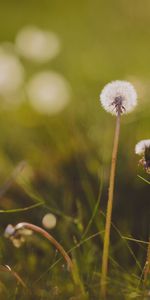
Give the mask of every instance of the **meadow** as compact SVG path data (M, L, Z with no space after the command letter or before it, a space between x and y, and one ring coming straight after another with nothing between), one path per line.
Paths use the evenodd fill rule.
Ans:
M150 230L150 176L139 162L140 157L135 154L135 145L141 140L150 139L150 32L150 4L148 0L138 1L111 0L75 1L32 0L28 1L7 0L0 3L0 149L0 294L0 300L101 300L100 286L109 179L115 124L115 118L104 110L99 100L99 95L106 84L114 80L129 81L136 90L138 103L134 111L121 117L121 128L117 160L109 255L109 264L107 282L107 299L117 300L140 299L150 300L150 273L145 274L145 267ZM8 239L4 233L9 224L15 225L21 222L27 222L43 228L61 244L73 262L74 276L60 252L42 234L25 232L21 241L22 232L16 238L21 242L14 245L12 240ZM42 30L41 35L35 42L32 36L23 43L19 34L24 28ZM4 65L5 53L15 59L10 68ZM53 224L44 224L43 217L51 213ZM52 39L51 45L42 36L44 32ZM39 100L45 96L45 107ZM55 95L56 100L54 105L52 100Z

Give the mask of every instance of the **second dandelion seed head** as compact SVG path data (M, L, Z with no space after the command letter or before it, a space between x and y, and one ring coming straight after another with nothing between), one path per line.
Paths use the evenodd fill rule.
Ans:
M104 109L114 115L119 115L130 112L134 109L137 103L137 94L132 84L126 81L121 81L117 80L107 84L103 89L100 95L100 100L102 105Z
M139 164L143 166L146 172L150 174L150 139L144 139L146 140L142 140L136 144L135 149L135 153L139 155L142 155L142 157L139 162Z

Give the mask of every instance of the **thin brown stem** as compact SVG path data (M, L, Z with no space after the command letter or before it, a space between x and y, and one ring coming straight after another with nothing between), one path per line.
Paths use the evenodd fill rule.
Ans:
M64 249L55 238L46 231L40 227L30 223L24 222L20 223L18 223L15 227L16 231L17 230L21 228L26 228L39 233L51 242L61 254L63 256L67 263L68 267L68 269L72 271L73 265L72 261L68 254L67 253Z
M12 226L10 223L6 229L5 236L11 239L12 241L16 239L21 236L21 232L23 229L27 229L41 234L42 236L50 241L61 254L65 260L67 264L68 268L68 270L70 270L74 284L79 287L79 292L83 295L85 296L86 294L85 290L84 292L84 287L80 279L77 267L74 261L72 261L72 260L68 254L56 239L46 231L42 228L33 224L25 222L20 222L22 223L18 223L16 226ZM22 234L23 236L23 231Z
M101 296L104 298L106 298L106 291L107 291L106 287L106 283L108 268L109 247L110 241L110 232L111 224L112 210L113 204L114 186L115 176L116 166L117 156L119 140L120 126L120 114L118 114L116 121L116 126L114 138L114 142L112 154L111 168L110 173L109 187L108 196L107 210L106 217L106 221L104 239L104 244L102 262L102 266L101 283L100 281L101 289Z
M27 287L23 280L19 275L18 273L13 270L11 270L13 269L9 267L11 266L5 265L3 266L2 264L0 267L0 271L5 272L7 272L11 274L17 281L19 283L25 288L27 288Z
M149 238L149 242L147 250L147 256L145 265L144 270L144 278L143 283L145 287L147 280L148 276L150 273L150 240Z

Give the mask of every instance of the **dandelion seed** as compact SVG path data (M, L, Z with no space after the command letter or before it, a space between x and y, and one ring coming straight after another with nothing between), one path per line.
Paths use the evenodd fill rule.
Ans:
M21 55L30 60L32 60L39 63L44 63L54 58L59 53L60 49L60 42L58 36L53 32L42 30L38 28L35 26L27 26L19 31L16 38L16 48L20 54Z
M135 149L135 153L139 155L142 155L142 159L140 159L139 164L143 166L146 172L150 174L150 139L144 139L146 140L142 140L136 144Z
M137 95L135 90L131 83L130 83L126 81L121 81L117 80L107 84L103 89L100 95L100 100L102 105L104 109L114 115L122 114L130 112L134 109L137 103Z

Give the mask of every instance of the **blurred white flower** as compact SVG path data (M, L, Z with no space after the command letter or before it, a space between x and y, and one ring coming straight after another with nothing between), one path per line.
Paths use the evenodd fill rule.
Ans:
M33 26L27 26L19 31L16 38L16 48L20 54L21 55L30 60L32 60L36 62L43 63L48 61L54 58L60 51L60 41L58 37L54 32L46 31L45 31Z
M13 227L10 223L9 226L8 224L5 230L4 235L6 238L8 238L14 234L15 232L14 225Z
M131 112L133 110L137 103L137 95L135 90L132 84L126 81L121 81L117 80L107 84L103 89L100 95L100 100L102 105L105 110L115 115Z
M45 228L50 229L54 228L56 225L57 219L56 221L56 216L54 214L50 213L49 213L45 215L42 220L42 223Z
M142 140L136 144L135 149L135 153L139 155L143 155L145 152L146 148L149 148L150 150L150 139L144 139L146 140Z
M4 234L5 237L10 239L15 247L18 248L25 242L28 236L32 235L32 231L28 229L24 228L16 229L16 227L10 224L6 227Z
M66 105L68 104L70 97L70 86L64 77L59 74L55 73L56 72L44 71L46 72L41 72L35 75L29 82L27 86L27 93L30 100L30 102L34 109L41 113L48 114L53 114L58 113L63 110Z
M4 51L6 50L1 47L0 48L0 95L3 96L13 93L14 93L20 88L23 83L24 77L24 70L22 65L20 61L16 55L10 52Z

